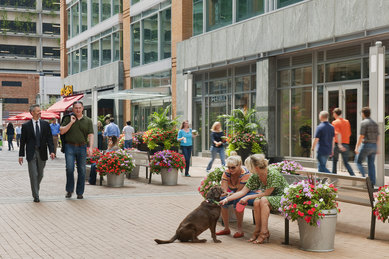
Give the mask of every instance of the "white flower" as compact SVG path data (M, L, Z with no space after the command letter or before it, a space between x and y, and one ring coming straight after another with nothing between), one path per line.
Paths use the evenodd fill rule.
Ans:
M322 198L318 200L320 201L318 202L323 202L323 198Z

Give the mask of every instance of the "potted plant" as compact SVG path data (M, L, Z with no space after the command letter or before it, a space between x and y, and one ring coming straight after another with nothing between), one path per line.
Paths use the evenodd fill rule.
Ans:
M87 156L86 161L86 165L85 180L87 181L89 178L91 169L91 165L97 163L102 154L102 152L97 148L93 148L92 150L92 154L91 156ZM86 148L89 149L89 148L90 147ZM86 153L89 154L89 152Z
M297 182L305 178L304 176L300 176L295 172L298 170L302 170L303 168L299 162L285 160L278 163L274 163L269 165L269 167L273 167L277 169L280 173L282 173L284 177L290 185L291 183Z
M114 187L122 187L124 183L124 176L126 172L131 172L134 167L134 162L129 150L120 150L116 151L108 152L99 158L98 162L97 160L96 168L100 175L107 175L107 186Z
M157 174L161 174L162 182L163 185L177 185L178 173L178 168L182 171L185 167L185 161L184 156L174 151L168 150L164 150L156 153L150 158L150 169L151 173Z
M375 203L374 210L374 214L377 218L377 219L383 221L381 222L385 222L387 219L389 223L389 185L384 185L386 186L379 187L378 192L374 193Z
M262 134L258 134L263 130L261 129L260 122L257 118L257 111L254 109L246 110L248 109L233 109L231 114L227 114L218 116L218 120L224 120L229 129L228 140L227 155L230 155L230 151L235 151L241 156L243 162L250 154L261 153L267 153L267 143L265 138Z
M143 136L144 132L138 132L133 134L133 142L132 146L135 148L136 148L141 151L150 151L145 143L143 143Z
M143 143L147 144L147 146L150 150L152 154L153 153L163 150L169 150L173 147L178 145L177 136L178 132L176 129L170 130L165 130L158 128L154 128L147 131L143 134Z
M226 168L222 166L223 167L218 167L211 171L209 173L201 182L199 187L198 188L199 193L203 196L204 199L206 199L207 192L214 186L217 185L221 185L221 180L222 176L226 169Z
M335 200L337 196L337 188L332 184L326 183L322 183L312 177L308 177L308 179L293 184L285 189L285 193L281 199L281 206L279 210L285 218L293 221L298 220L300 236L300 246L303 250L319 252L334 251L334 241L336 228L337 212L341 212L337 208L337 203Z

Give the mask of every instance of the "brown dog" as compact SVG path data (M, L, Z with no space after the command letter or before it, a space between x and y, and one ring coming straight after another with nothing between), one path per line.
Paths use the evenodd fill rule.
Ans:
M208 191L207 195L207 199L204 201L182 221L177 230L175 235L169 240L163 241L165 240L154 239L159 244L165 244L174 242L177 239L183 242L202 243L208 241L205 239L199 240L198 237L200 234L209 228L211 232L213 240L216 244L222 242L216 238L216 227L217 221L220 215L221 208L218 203L223 192L222 188L219 186L214 186Z

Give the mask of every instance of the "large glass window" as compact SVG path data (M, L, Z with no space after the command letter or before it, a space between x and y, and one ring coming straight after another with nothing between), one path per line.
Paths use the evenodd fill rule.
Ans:
M10 56L29 57L36 57L36 47L34 46L30 46L10 45L5 45L1 44L0 47L0 56Z
M158 15L154 15L143 20L143 56L144 64L150 63L158 60Z
M131 5L133 5L139 2L141 0L129 0L131 1Z
M193 35L197 35L203 33L203 0L193 0Z
M169 70L170 71L161 72L153 74L140 76L138 77L133 77L131 78L132 82L132 88L143 88L152 87L169 86L171 83L171 71Z
M277 0L277 8L280 8L285 7L289 5L297 3L302 1L304 0Z
M91 43L92 51L92 68L98 67L100 63L100 59L99 50L100 49L99 45L99 41L98 41Z
M310 155L312 128L311 129L312 121L311 117L312 115L312 87L305 87L303 88L292 88L291 99L291 120L292 122L291 135L293 143L292 144L292 156L303 157L309 157Z
M100 14L99 7L99 1L101 0L92 0L92 26L94 26L99 23L99 12Z
M71 7L72 11L72 37L74 37L79 34L79 3L78 3Z
M279 152L281 156L289 156L289 142L290 138L289 133L289 111L290 113L289 104L289 89L285 89L283 90L279 90L278 107L279 116L280 126L279 142L280 144L280 152Z
M304 67L300 68L292 69L291 73L292 75L292 86L304 85L311 84L312 82L312 66L308 66L310 67Z
M86 31L88 29L87 18L88 15L87 10L87 0L82 0L81 3L81 23L82 21L81 28L81 32Z
M113 61L116 61L121 59L121 44L120 37L121 33L119 32L115 32L117 33L113 33Z
M131 32L132 46L132 65L133 67L141 65L140 64L140 57L141 55L140 50L141 46L140 37L140 22L136 23L135 23L131 26L132 28Z
M237 21L239 21L264 13L264 0L237 0Z
M88 47L86 46L82 48L81 47L80 53L81 51L81 71L86 71L88 68Z
M121 9L121 2L123 1L118 0L114 0L113 3L113 13L114 15L120 13Z
M334 63L326 64L326 82L342 81L347 80L357 79L361 79L361 59L359 59L355 60L343 61Z
M207 0L207 31L214 30L214 29L219 28L232 23L232 0Z
M161 12L161 57L159 58L163 59L171 57L171 9L167 9Z
M102 21L106 19L111 17L111 0L101 0L102 6Z
M42 25L43 33L46 34L60 35L60 24L43 23Z
M43 47L43 58L54 58L59 59L60 57L60 51L59 47Z
M102 39L102 65L106 64L111 62L111 35L109 35L109 36Z
M75 74L79 72L79 50L77 50L72 52L72 74Z

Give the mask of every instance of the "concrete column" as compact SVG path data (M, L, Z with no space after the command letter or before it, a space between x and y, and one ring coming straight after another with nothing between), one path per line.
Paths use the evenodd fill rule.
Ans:
M382 42L377 41L375 46L370 47L369 54L370 67L369 82L369 103L371 110L371 118L378 123L380 135L379 139L379 143L377 145L379 152L376 157L376 186L383 186L385 182L384 183L385 172L384 168L385 160L385 46L382 46Z
M184 114L184 118L186 118L189 122L190 126L192 123L192 119L193 113L192 109L193 105L192 91L193 87L192 88L193 80L193 75L190 73L189 73L184 76L184 88L186 99L186 104Z
M276 107L276 87L275 83L276 71L276 62L275 58L267 58L261 60L257 62L256 89L256 102L255 107L259 114L259 118L261 121L261 126L264 130L264 134L269 144L268 147L268 156L272 157L276 156L276 113L275 115Z
M98 94L96 86L92 89L92 101L91 110L93 126L94 136L94 147L97 147L98 137L97 125L98 117Z

